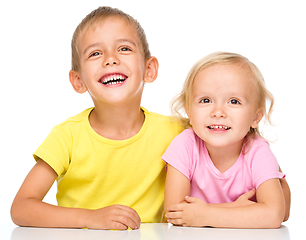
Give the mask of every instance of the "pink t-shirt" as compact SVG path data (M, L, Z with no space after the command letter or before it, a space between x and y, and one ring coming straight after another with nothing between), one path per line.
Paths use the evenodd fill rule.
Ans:
M241 195L253 189L257 189L262 183L270 179L277 178L284 178L285 175L279 172L279 168L277 160L271 151L268 142L257 136L251 143L251 148L245 155L241 153L234 165L222 174L214 165L210 158L207 150L204 141L197 136L192 129L186 129L174 139L162 157L165 162L173 166L190 180L191 190L190 196L199 198L208 203L220 203L233 202Z

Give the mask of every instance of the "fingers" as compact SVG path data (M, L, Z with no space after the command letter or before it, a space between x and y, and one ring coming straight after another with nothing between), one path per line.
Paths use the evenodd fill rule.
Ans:
M183 211L184 207L187 207L185 206L189 203L181 203L173 205L172 205L167 209L169 212L182 211Z
M134 229L140 229L141 220L137 212L133 209L129 207L121 205L113 205L107 207L90 211L90 213L87 217L85 221L85 226L90 229L112 229L125 230L129 228Z
M185 199L187 203L195 203L197 200L197 198L186 196Z
M175 225L183 225L182 214L182 212L168 212L166 215L167 221L172 224Z
M254 190L251 190L248 192L242 195L243 196L247 199L251 199L255 194L257 192L253 189Z
M114 206L118 208L117 209L114 214L115 214L114 218L114 222L120 223L126 226L126 227L130 227L132 229L138 229L140 228L141 220L137 212L133 209L129 207L122 205L116 205ZM121 227L122 227L120 224L118 225ZM118 229L120 229L119 227Z

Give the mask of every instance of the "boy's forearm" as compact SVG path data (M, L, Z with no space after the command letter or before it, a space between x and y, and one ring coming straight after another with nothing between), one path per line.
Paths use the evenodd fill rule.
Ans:
M90 210L84 209L68 208L51 205L40 201L35 199L27 199L20 202L13 203L11 211L12 219L14 223L20 226L36 227L65 228L86 228L85 220L87 215Z

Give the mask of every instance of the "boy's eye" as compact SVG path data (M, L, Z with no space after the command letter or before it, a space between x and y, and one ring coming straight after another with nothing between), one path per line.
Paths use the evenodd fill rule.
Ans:
M207 98L203 98L205 99L201 99L200 102L201 103L211 103L211 100Z
M235 105L240 104L240 103L237 99L233 99L229 101L230 104L234 104Z
M99 52L95 52L93 53L88 57L92 57L100 55L100 53Z

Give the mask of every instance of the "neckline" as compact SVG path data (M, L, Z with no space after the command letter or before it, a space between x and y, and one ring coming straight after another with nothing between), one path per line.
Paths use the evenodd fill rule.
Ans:
M90 113L94 110L94 107L90 109L89 110L86 115L84 121L85 126L88 132L97 140L106 144L115 146L120 147L128 145L136 141L143 136L149 124L150 119L149 117L148 110L142 107L140 108L143 110L145 117L144 122L140 130L137 134L132 137L128 139L122 140L116 140L108 139L100 135L96 132L94 131L89 122L89 117Z
M219 170L214 164L209 155L208 151L204 142L203 140L204 149L206 150L204 152L205 156L205 160L212 172L218 177L222 179L228 178L229 177L235 172L239 165L242 160L243 156L242 155L242 150L239 155L239 156L233 165L224 172L220 172Z

